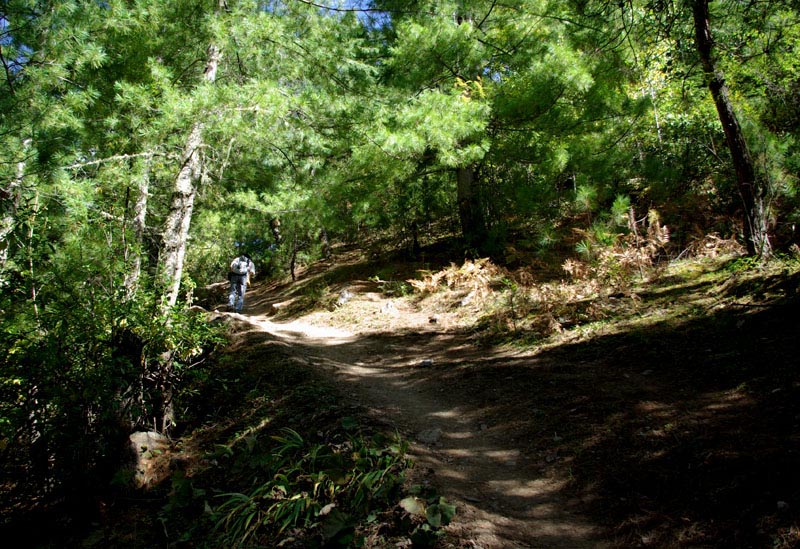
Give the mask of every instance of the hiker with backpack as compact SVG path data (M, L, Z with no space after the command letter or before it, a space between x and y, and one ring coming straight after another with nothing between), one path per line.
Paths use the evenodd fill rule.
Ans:
M254 265L250 257L247 253L242 252L238 257L234 258L230 265L230 269L228 277L230 282L230 287L228 305L228 310L237 312L238 313L242 311L246 289L251 276L255 276L255 270Z

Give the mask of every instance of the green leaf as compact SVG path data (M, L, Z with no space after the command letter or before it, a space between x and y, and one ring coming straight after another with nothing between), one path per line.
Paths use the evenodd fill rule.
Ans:
M448 504L444 498L440 497L438 503L428 506L426 514L426 518L429 524L435 528L439 528L450 523L455 514L456 509L454 505Z
M454 517L456 513L456 506L448 503L444 497L441 497L438 505L441 516L442 522L445 526L450 523Z
M358 429L358 423L356 419L349 416L342 418L341 423L342 421L342 427L347 431L352 431Z
M425 516L426 512L425 506L424 502L413 496L410 496L403 499L400 503L400 507L410 514L418 516Z
M356 523L352 516L337 509L333 509L326 517L322 525L322 532L323 536L326 540L330 540L336 537L341 533L353 527Z
M437 528L441 527L442 521L441 511L438 505L435 504L428 507L426 514L426 519L429 524L434 527Z

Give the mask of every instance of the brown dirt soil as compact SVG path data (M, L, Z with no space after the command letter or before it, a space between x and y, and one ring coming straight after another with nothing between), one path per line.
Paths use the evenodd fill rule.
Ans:
M800 410L798 274L761 281L758 291L734 280L723 288L709 288L701 282L665 293L639 294L638 301L664 307L688 294L716 295L721 307L702 305L705 314L618 331L597 329L591 337L564 339L561 344L525 349L481 343L466 327L473 319L444 314L434 318L410 300L386 296L380 283L364 277L325 284L328 295L346 287L353 297L341 306L317 309L312 305L332 301L314 286L316 273L308 273L295 285L281 286L256 283L249 292L245 315L230 315L242 330L280 343L295 362L306 365L334 383L343 402L363 408L371 418L412 442L413 481L432 484L458 508L446 543L453 547L800 547Z

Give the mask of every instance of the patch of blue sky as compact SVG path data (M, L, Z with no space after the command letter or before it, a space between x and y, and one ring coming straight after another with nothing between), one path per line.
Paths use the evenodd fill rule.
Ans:
M10 22L7 17L3 16L0 19L0 45L7 51L3 51L3 62L6 66L6 70L11 74L16 74L21 71L29 60L33 52L33 49L23 44L16 44L14 39L13 30ZM7 56L10 52L12 57Z
M377 30L391 23L391 13L375 8L372 0L320 0L316 5L322 10L332 14L349 12L354 13L360 22L367 28L371 30Z
M10 25L8 19L4 16L0 16L0 45L7 45L11 44L13 39L10 33L9 28Z

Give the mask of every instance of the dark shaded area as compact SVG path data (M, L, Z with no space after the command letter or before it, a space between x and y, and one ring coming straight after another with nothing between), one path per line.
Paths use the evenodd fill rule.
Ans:
M739 279L733 275L722 287L690 281L678 289L666 285L641 294L641 300L685 301L714 294L721 299L739 295L748 303L713 309L697 300L705 314L546 348L532 355L488 345L467 333L428 330L362 336L331 347L327 341L279 342L256 327L233 321L231 346L218 358L213 374L195 382L181 403L185 422L178 434L186 435L169 481L147 494L117 494L96 502L94 530L61 539L57 544L39 546L63 546L63 539L90 547L158 546L185 536L187 547L210 534L199 489L211 496L221 490L245 489L256 466L250 457L265 449L272 435L288 425L314 441L334 438L342 417L366 413L410 439L420 426L408 423L389 403L383 410L356 396L373 389L383 394L385 404L403 392L418 394L432 405L416 411L423 424L440 425L446 433L430 450L439 453L454 451L466 457L452 466L458 473L418 471L451 501L467 500L472 506L514 520L569 525L569 517L594 528L589 546L608 544L621 547L794 547L800 545L800 320L799 276ZM531 536L511 523L497 525L497 532L519 546L576 547L588 541L567 531ZM495 468L491 481L527 485L552 479L557 489L536 494L493 493L485 481L485 465L498 455L515 455L512 461ZM327 376L355 358L379 373L373 378L337 377L337 391L328 386ZM276 294L253 291L251 306L266 308L279 300ZM470 537L450 539L457 545Z
M779 545L800 516L800 475L797 468L800 445L800 396L798 301L796 297L758 311L728 311L677 326L603 338L590 344L561 349L550 355L554 360L563 353L590 358L585 367L595 386L584 388L591 396L581 405L574 390L564 396L568 404L578 405L570 423L592 428L578 433L572 467L575 493L594 498L585 508L611 525L607 534L626 544L639 543L654 545L696 544L731 547Z
M365 337L339 347L341 357L369 356L370 350L383 349L364 364L380 371L388 390L405 388L428 396L439 405L427 415L446 429L478 432L484 423L485 432L470 435L470 441L443 438L436 451L467 450L475 463L497 453L519 452L521 462L507 469L507 480L521 482L553 477L569 480L561 493L535 498L507 496L501 504L482 493L473 479L481 475L466 459L459 475L438 479L445 493L469 498L475 505L510 516L525 517L543 505L557 504L593 522L599 540L620 546L793 547L800 542L796 525L800 516L800 377L800 331L798 277L777 277L756 282L731 280L716 291L722 296L755 296L755 301L684 321L674 321L543 350L533 356L508 356L489 346L479 346L463 334L399 333ZM525 540L510 530L509 539L549 544L556 539ZM412 362L433 356L432 364L422 367ZM448 423L440 418L448 414L457 417ZM758 302L766 295L782 297Z

